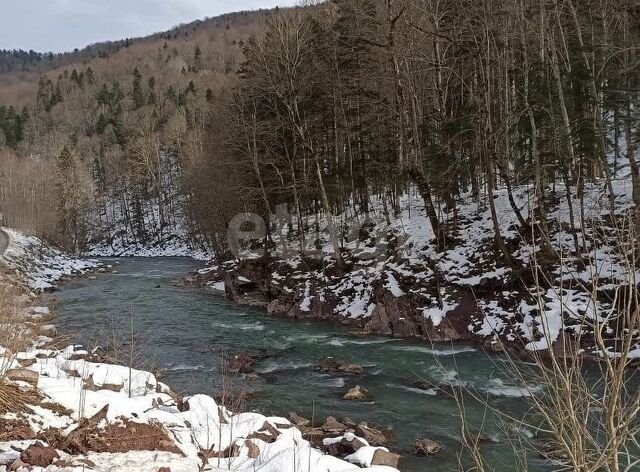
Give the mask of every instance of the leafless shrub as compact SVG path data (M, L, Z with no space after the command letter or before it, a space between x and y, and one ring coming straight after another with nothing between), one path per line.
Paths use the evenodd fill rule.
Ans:
M6 275L0 274L0 346L3 352L0 362L0 377L4 377L6 370L10 368L16 359L17 354L27 349L32 345L35 335L35 321L27 319L28 311L31 304L29 298L19 285L14 285L10 277Z
M0 149L0 205L4 219L1 224L11 227L49 239L55 235L57 221L54 200L51 196L54 192L55 186L55 169L51 162L31 157L21 158L5 149Z
M640 296L637 275L638 244L632 218L618 220L614 225L618 243L612 257L622 270L613 276L593 257L587 265L590 276L590 283L582 282L583 278L567 276L563 271L571 271L561 253L559 263L563 269L560 276L546 273L533 257L532 268L536 282L535 297L542 324L540 335L547 339L556 339L551 348L538 351L527 351L531 362L524 363L508 352L504 366L496 366L528 394L529 411L522 417L514 417L492 406L488 400L476 392L467 392L480 404L504 420L506 437L520 461L519 470L527 470L526 452L534 452L552 461L559 469L584 472L629 472L640 467L640 384L634 364L640 341ZM470 455L474 471L493 470L485 461L477 443L467 440L470 427L465 412L465 404L462 390L452 389L460 413L463 449ZM546 310L550 294L560 308L561 330L555 337L550 316ZM578 290L587 300L589 309L578 311L564 296L569 285L568 279L572 290ZM530 439L514 433L515 428L535 431L537 439ZM531 386L542 386L541 391Z

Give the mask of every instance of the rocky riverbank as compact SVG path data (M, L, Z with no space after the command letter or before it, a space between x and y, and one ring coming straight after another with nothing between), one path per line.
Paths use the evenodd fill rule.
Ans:
M342 264L336 259L323 231L306 234L307 241L315 239L323 249L309 254L294 251L296 233L273 234L273 245L267 256L263 248L190 275L183 283L222 293L236 303L264 308L270 316L341 323L364 334L423 339L428 342L475 342L493 350L511 349L519 354L540 355L557 346L577 345L585 357L597 359L605 355L593 342L593 319L599 319L608 325L601 331L612 351L623 326L612 318L605 320L599 314L612 310L614 288L628 282L628 265L617 246L620 242L605 209L597 204L601 189L596 186L587 190L594 207L589 210L600 226L589 230L591 251L576 254L573 237L567 230L565 205L558 199L549 224L551 250L532 240L531 230L516 222L506 191L497 192L495 203L507 248L511 253L511 263L505 263L495 245L490 210L473 204L461 205L450 230L451 237L443 251L436 251L433 235L424 211L414 199L407 197L402 203L403 213L387 224L382 220L360 227L355 239L343 241L341 252ZM627 181L616 182L617 203L622 214L630 205ZM525 208L530 188L514 189L515 204ZM640 335L634 338L631 360L640 359ZM278 249L287 244L287 252Z
M288 263L271 258L258 258L242 261L237 264L224 264L209 270L193 273L184 280L186 284L209 289L225 295L238 304L263 308L271 316L339 322L364 334L404 337L418 337L435 342L451 342L483 340L484 336L477 335L468 327L481 317L481 308L473 292L459 287L446 293L446 305L440 309L435 295L427 295L435 289L433 280L427 280L423 273L392 274L383 272L380 277L370 281L361 281L363 269L354 267L347 275L324 275L292 269ZM424 317L424 306L434 305L432 311L442 311L436 318ZM368 283L369 293L365 301L356 294ZM358 308L365 313L357 313Z
M154 374L103 355L99 349L89 352L81 346L65 346L63 337L59 337L53 324L55 316L50 307L38 306L35 291L54 286L34 287L33 277L22 276L34 263L28 259L40 253L38 267L49 267L67 275L86 273L90 267L79 268L83 263L46 248L42 242L32 238L29 252L17 248L25 239L10 231L9 258L2 258L0 309L2 320L0 334L2 378L0 382L0 470L25 471L98 471L183 472L222 470L280 472L304 470L311 472L342 472L366 470L378 472L396 472L398 457L383 447L356 435L356 431L376 431L363 424L341 428L327 443L307 440L319 436L285 418L267 416L254 412L240 413L231 411L228 404L206 395L182 397L158 380ZM79 269L61 270L61 257L67 257L68 266ZM340 451L329 445L339 441L346 444ZM45 254L56 254L52 260Z

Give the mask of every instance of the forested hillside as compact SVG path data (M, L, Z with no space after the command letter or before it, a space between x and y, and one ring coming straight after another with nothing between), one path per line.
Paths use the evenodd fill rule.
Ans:
M251 364L274 354L281 366L250 379L266 387L277 376L305 386L304 398L313 408L309 438L319 442L312 376L331 372L360 383L338 397L389 413L401 428L419 422L415 453L424 455L429 429L439 428L449 443L468 450L475 470L489 470L479 449L501 447L468 421L466 403L476 399L483 405L479 423L494 422L486 413L499 414L503 443L513 446L524 471L557 466L576 471L616 471L637 469L640 401L635 374L640 363L640 166L640 9L637 0L335 0L306 2L299 8L231 14L182 26L154 36L101 45L56 57L6 52L0 61L8 72L0 75L0 209L3 225L33 233L69 251L88 256L204 256L212 262L180 281L168 281L164 260L149 270L148 285L138 285L139 266L133 265L128 279L107 279L87 296L87 322L95 330L103 313L128 311L92 297L92 293L125 299L132 315L120 319L134 341L134 307L148 313L149 328L172 333L161 346L174 345L190 355L200 350L208 356L239 341L258 354L233 354L234 368L221 355L221 371L196 367L210 378L220 372L224 398L227 373L252 375ZM282 321L283 338L241 310L225 323L226 302L209 312L186 300L202 296L168 284L200 286L275 316L343 323L357 336L378 335L370 341L315 333L316 325L306 323L307 334ZM316 356L325 337L327 350L350 356L366 350L385 362L397 385L391 406L368 396L365 381L381 392L393 390L376 363L357 365L330 356L326 369L298 370L304 355ZM450 364L422 356L435 350L426 346L364 347L401 341L392 338L411 338L410 343L475 343L499 357L479 357L472 348L469 379L460 377L455 356ZM237 446L210 447L208 421L192 422L207 437L191 455L231 459ZM527 398L527 423L501 409L488 401L491 395ZM411 408L406 422L397 409L408 393L430 397L428 414ZM272 470L300 469L297 438L292 462L271 462ZM460 411L454 415L434 403L445 395ZM444 371L434 385L421 377L434 366ZM531 446L553 465L518 453ZM344 440L321 443L342 456ZM412 381L398 380L399 365L411 371ZM489 383L474 392L470 387L486 373ZM365 466L374 459L358 457L346 456ZM456 466L470 470L462 456L456 455ZM178 304L162 307L167 292ZM262 433L274 431L259 417ZM216 422L221 410L212 402ZM187 333L181 342L172 331Z
M207 137L215 106L230 94L242 61L242 48L245 41L260 29L271 12L259 11L232 14L179 26L170 31L146 38L95 45L73 53L52 56L14 52L5 53L0 61L4 69L15 70L11 62L33 57L36 66L22 65L29 72L0 75L0 146L3 164L0 173L0 201L6 224L32 231L70 248L85 249L90 238L110 238L116 230L124 239L121 244L136 244L159 238L165 229L182 223L183 208L188 192L181 177L183 168L188 169Z
M584 224L583 190L591 182L603 182L613 207L612 180L630 171L636 188L638 176L635 154L638 140L638 15L632 1L464 2L337 0L294 10L230 15L128 43L102 58L83 55L83 62L46 71L33 86L31 98L16 108L4 93L0 125L9 167L39 178L27 179L28 190L5 174L0 195L7 220L22 218L24 204L37 216L28 224L43 235L78 250L102 238L121 238L121 244L155 241L186 221L190 236L221 254L224 250L227 223L239 210L268 215L277 204L288 203L299 227L291 229L290 238L305 238L305 216L321 211L357 218L368 214L372 198L380 198L386 220L400 212L399 197L411 187L420 193L440 251L455 242L458 199L465 191L491 208L496 253L508 266L512 261L493 205L495 189L505 187L518 223L538 233L544 252L554 254L546 215L558 193L550 193L551 186L563 182L570 211L569 228L577 250L587 244L578 235ZM533 188L534 226L528 221L510 193L519 184Z

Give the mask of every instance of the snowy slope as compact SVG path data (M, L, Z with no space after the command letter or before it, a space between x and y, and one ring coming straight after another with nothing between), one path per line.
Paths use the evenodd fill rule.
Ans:
M74 258L50 246L35 236L27 236L14 230L3 228L4 232L9 236L9 243L7 249L0 257L0 265L4 266L27 282L30 288L35 291L40 291L52 288L54 284L64 278L86 272L95 269L98 264L94 261Z
M491 213L485 199L474 199L471 194L464 194L457 200L457 212L441 215L448 228L449 239L445 252L436 252L434 233L420 198L412 189L400 197L398 214L389 214L388 224L380 200L373 201L366 227L352 216L342 215L334 217L342 237L343 256L350 268L345 274L336 272L326 219L310 216L305 241L320 239L321 254L308 249L307 259L300 257L300 236L293 230L297 224L277 226L274 236L276 261L264 268L250 267L252 261L260 262L264 252L246 247L243 255L248 264L231 262L201 272L217 274L206 279L209 286L221 289L221 272L244 278L267 273L266 280L250 280L271 298L278 297L278 313L302 318L330 310L336 318L353 320L376 329L388 323L389 305L396 298L399 312L412 317L414 325L426 320L426 327L403 329L402 320L383 333L403 336L416 335L427 337L438 328L449 332L456 328L460 339L465 337L458 325L468 318L464 327L470 337L515 343L530 351L544 350L553 344L563 332L588 333L589 321L600 319L609 307L606 291L632 278L620 247L625 233L610 220L604 183L586 185L584 200L584 229L580 224L578 198L571 199L577 238L571 234L569 205L564 187L558 183L547 193L550 242L558 259L544 268L547 279L541 280L542 292L535 289L533 264L544 257L539 237L533 242L530 228L521 228L505 189L496 190L494 200L500 230L518 270L506 264L496 247ZM617 218L621 218L633 208L630 181L625 178L613 182ZM533 191L530 187L520 186L513 189L513 198L524 219L531 222ZM575 239L586 245L587 251L575 246ZM598 290L592 292L592 283L597 281ZM469 298L476 307L469 312ZM248 285L237 278L237 286Z
M240 472L291 472L303 470L307 472L397 472L395 468L378 466L363 469L315 449L286 418L270 417L255 413L233 413L209 396L197 395L183 399L185 407L179 407L174 394L151 373L117 365L88 361L84 357L90 358L89 354L78 347L70 346L62 351L38 349L20 353L12 366L18 367L27 360L36 362L26 368L38 373L38 388L45 396L46 402L61 405L66 411L52 411L42 407L34 407L33 412L25 415L29 424L36 433L52 428L72 432L83 418L91 418L108 405L106 415L98 427L98 431L108 425L147 424L160 426L182 454L157 451L131 451L123 453L95 453L73 456L60 452L61 458L73 464L86 457L96 464L95 471L156 471L161 467L169 467L174 472L194 472L202 462L197 455L203 451L214 453L237 447L237 457L208 460L211 466L205 470L230 470ZM0 459L20 457L15 447L26 448L25 441L0 442ZM85 470L79 465L74 467L48 467L46 471L69 470ZM90 377L96 389L88 389L84 386ZM376 448L366 447L366 453L372 455ZM276 436L269 441L264 435ZM361 456L353 461L363 462ZM29 470L38 471L45 469L35 468Z
M126 211L122 208L121 197L110 196L91 216L87 255L94 257L190 257L200 260L211 259L211 252L190 229L185 212L186 200L173 180L167 180L162 184L165 189L163 219L157 200L149 199L140 202L140 210L139 221L135 222L131 221L131 211ZM175 178L179 180L179 172L173 158L163 154L164 165L172 166ZM133 196L128 195L125 200L133 200Z

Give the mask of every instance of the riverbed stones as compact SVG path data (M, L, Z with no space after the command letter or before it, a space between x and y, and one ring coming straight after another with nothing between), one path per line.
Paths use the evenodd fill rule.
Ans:
M342 441L338 441L334 442L330 442L326 448L326 452L330 455L334 457L343 457L348 455L354 452L350 447L345 447Z
M506 351L506 349L504 344L500 339L496 338L485 341L484 346L484 348L491 352L501 353Z
M401 456L397 454L383 450L384 449L379 449L375 451L371 464L373 466L375 465L392 467L393 468L397 468Z
M230 372L233 373L249 374L253 371L253 367L252 367L254 360L252 356L247 352L242 352L238 354L233 356L229 359L227 367Z
M276 352L272 351L267 351L253 352L243 351L232 356L226 360L225 368L231 373L243 374L246 376L252 377L251 380L259 379L259 376L254 372L253 365L257 362L267 359L276 355Z
M426 438L418 438L415 442L414 449L414 453L419 456L425 456L432 455L438 453L442 449L441 445L430 439Z
M57 336L58 332L56 326L52 324L46 324L41 326L40 325L40 330L41 334L48 336Z
M355 428L355 434L360 437L367 441L371 445L376 446L387 445L390 441L391 432L382 430L372 426L365 422L360 422Z
M345 432L347 428L344 424L340 422L333 416L328 416L325 420L321 428L325 433L335 435L339 435Z
M307 427L311 424L310 420L307 419L299 415L294 412L289 412L289 418L290 420L295 426L300 427Z
M333 357L326 357L320 364L320 369L322 372L337 373L349 374L353 375L362 374L363 370L362 366L355 364L345 362L337 359Z
M358 385L349 390L343 397L344 400L353 401L367 401L371 399L369 392L363 387Z
M335 457L344 457L353 454L361 448L367 446L367 444L363 439L359 438L352 433L347 433L339 440L330 440L327 449L328 454Z

